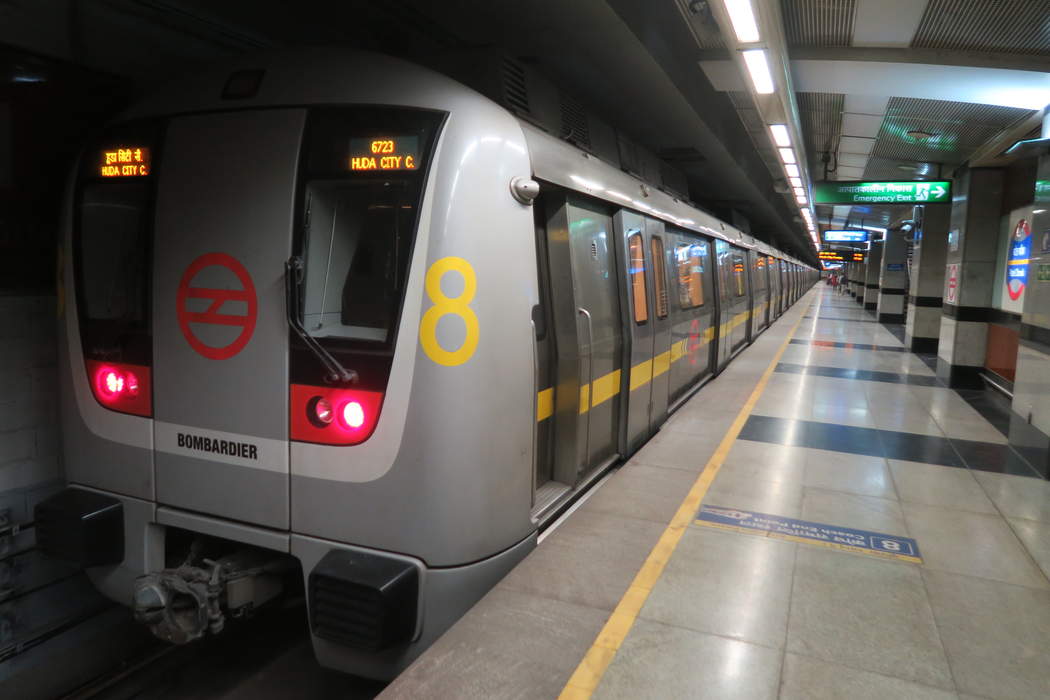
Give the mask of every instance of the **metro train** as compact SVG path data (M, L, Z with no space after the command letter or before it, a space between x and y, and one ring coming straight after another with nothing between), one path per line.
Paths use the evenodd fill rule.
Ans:
M227 621L264 607L283 591L304 597L315 654L321 665L373 678L392 678L536 546L538 533L606 471L652 436L671 413L776 319L819 277L812 268L513 115L495 102L434 71L392 58L360 52L318 50L239 59L143 99L84 148L65 196L60 249L60 421L67 488L36 507L39 549L84 566L96 587L168 641L185 642L220 631Z

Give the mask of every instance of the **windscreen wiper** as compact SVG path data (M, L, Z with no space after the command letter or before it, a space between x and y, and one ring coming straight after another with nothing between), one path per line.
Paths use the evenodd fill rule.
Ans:
M318 341L305 330L300 319L300 290L304 276L304 263L300 256L292 256L285 264L286 310L288 324L301 339L326 370L325 380L331 383L346 384L357 384L359 377L356 371L344 368Z

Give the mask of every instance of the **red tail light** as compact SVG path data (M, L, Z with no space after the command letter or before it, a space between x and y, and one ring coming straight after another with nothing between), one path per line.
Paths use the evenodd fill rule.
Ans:
M99 403L110 410L147 417L152 416L151 385L151 372L149 367L124 363L113 363L85 360L89 381L94 396Z
M291 413L290 436L292 440L333 445L352 445L361 443L368 439L374 431L382 405L383 393L362 390L307 386L293 384L290 388L290 407Z

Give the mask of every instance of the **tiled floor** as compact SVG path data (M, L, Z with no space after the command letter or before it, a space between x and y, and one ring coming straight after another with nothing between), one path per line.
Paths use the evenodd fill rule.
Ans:
M554 698L593 645L610 644L605 635L620 630L618 651L600 673L595 698L862 698L975 699L1050 698L1050 482L1041 479L1006 443L1003 424L982 398L943 387L925 361L904 349L898 328L885 327L853 301L819 285L735 363L676 414L659 433L387 692L389 696ZM702 504L914 539L922 564L833 548L829 545L706 527L697 521L687 526L627 628L609 618L702 470L761 375L759 364L775 368L704 496ZM775 350L787 340L785 352L774 365Z
M923 360L905 351L898 339L860 307L825 309L826 302L842 304L842 297L820 288L812 310L804 318L704 500L707 504L914 538L925 560L919 565L695 526L686 533L597 690L596 697L897 698L1047 698L1050 689L1050 484L1034 477L1004 474L1004 461L1013 460L1002 431L978 412L964 396L943 386Z

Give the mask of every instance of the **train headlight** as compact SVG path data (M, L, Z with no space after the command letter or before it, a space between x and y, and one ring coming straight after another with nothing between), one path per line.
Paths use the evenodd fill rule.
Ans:
M365 422L365 416L363 406L357 401L349 401L343 406L342 413L342 419L346 426L352 429L357 429L362 427Z
M309 401L307 407L307 416L311 423L320 428L326 426L332 422L334 416L334 412L331 403L325 398L320 396L316 396Z
M111 410L148 417L152 414L151 406L150 367L120 363L102 363L91 360L86 360L92 391L97 401L103 406Z
M289 436L291 440L321 444L346 446L359 444L367 440L375 430L381 411L384 396L382 392L370 391L365 389L310 385L290 384L290 431Z

